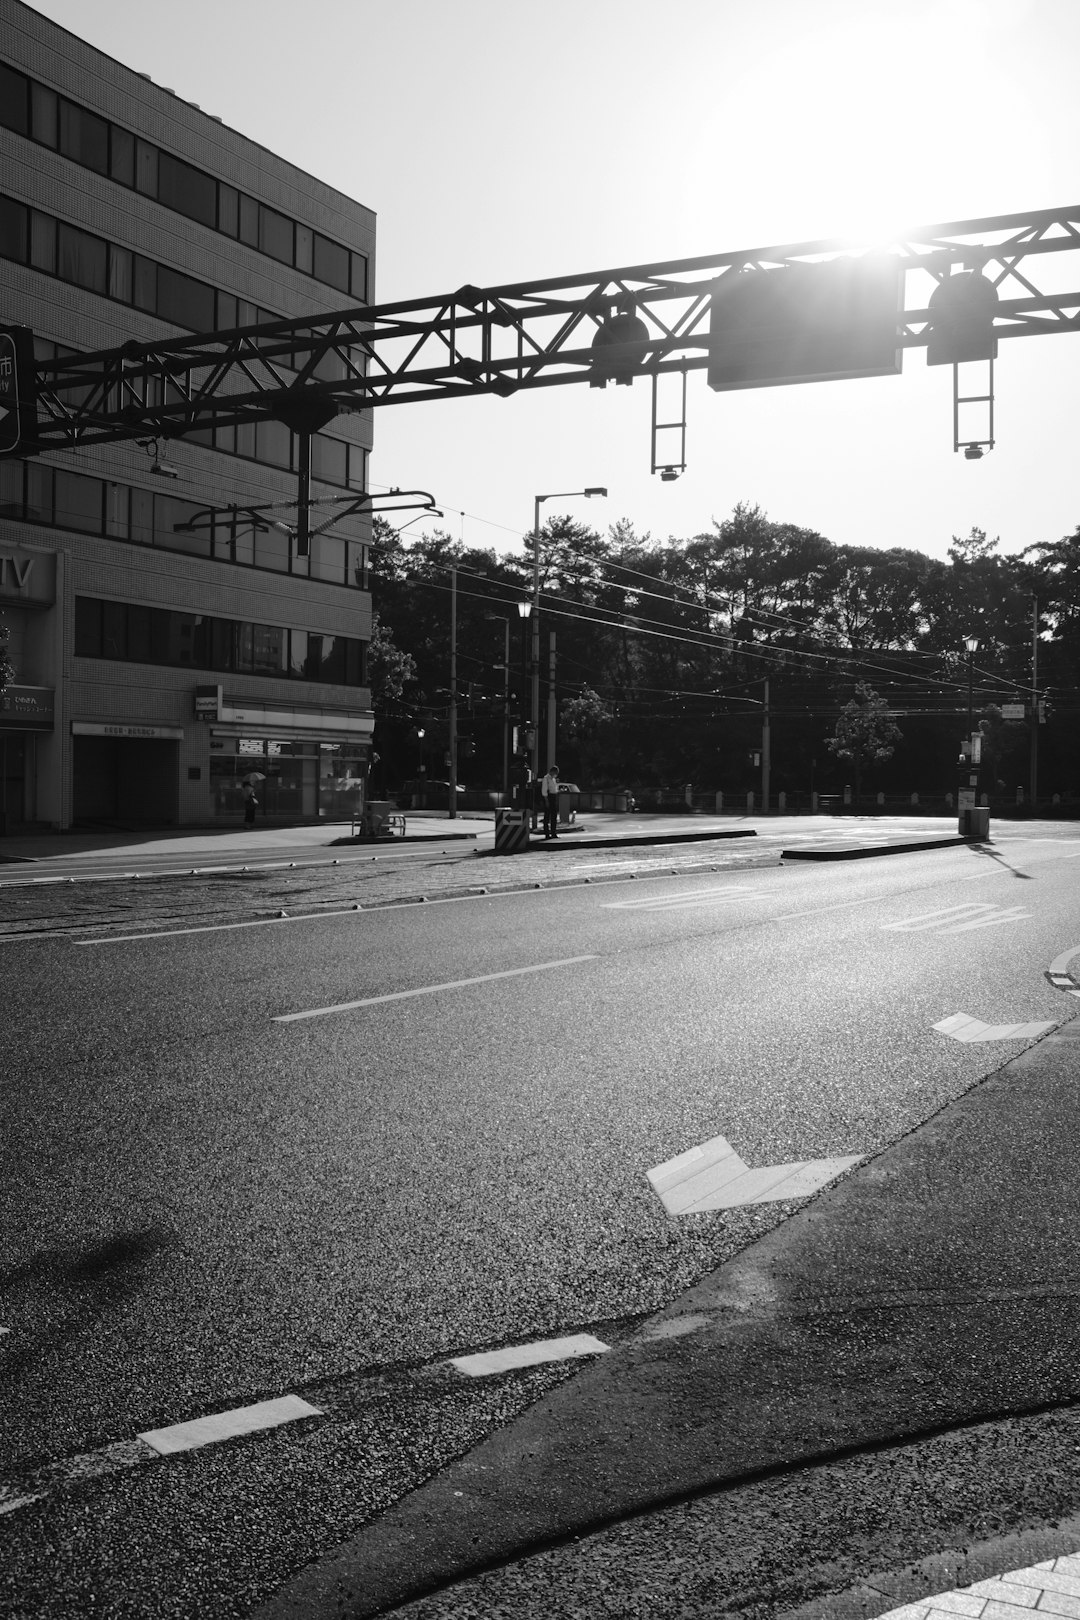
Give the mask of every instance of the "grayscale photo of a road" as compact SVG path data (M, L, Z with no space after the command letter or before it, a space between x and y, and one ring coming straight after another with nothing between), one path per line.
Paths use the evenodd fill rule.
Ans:
M1080 1614L1080 549L1076 479L1080 234L1075 155L1080 9L1072 0L550 0L527 11L491 0L0 0L0 1620L1000 1620Z

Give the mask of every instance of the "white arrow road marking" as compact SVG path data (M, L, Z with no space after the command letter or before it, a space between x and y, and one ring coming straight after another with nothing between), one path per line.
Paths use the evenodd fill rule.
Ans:
M958 1013L936 1023L932 1027L938 1032L964 1043L986 1042L1007 1039L1030 1039L1039 1036L1056 1027L1056 1021L1046 1021L990 1025L969 1015Z
M450 1359L450 1364L463 1373L475 1377L489 1375L514 1368L604 1353L611 1347L589 1334L580 1334L560 1339L534 1342Z
M404 991L391 993L274 1017L273 1022L288 1023L424 995L434 994L449 989L456 989L585 962L597 959L594 953L573 958L560 959L510 970L504 970L466 979L445 982Z
M883 931L914 932L936 930L942 933L956 933L974 928L991 927L1028 918L1032 915L1022 907L1000 908L988 903L968 903L882 925Z
M766 892L744 886L725 886L715 888L657 896L647 896L613 902L605 902L602 909L618 909L642 911L669 910L710 904L733 899L744 899L758 896Z
M723 1136L718 1136L646 1172L649 1180L670 1214L676 1215L808 1196L861 1160L859 1155L750 1169Z

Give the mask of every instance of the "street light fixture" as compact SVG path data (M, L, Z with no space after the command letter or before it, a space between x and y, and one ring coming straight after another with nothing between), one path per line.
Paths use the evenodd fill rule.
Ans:
M608 496L608 489L603 486L589 486L581 490L541 494L534 497L533 561L532 634L530 719L533 735L531 754L531 770L534 781L538 774L539 738L539 697L540 631L539 619L540 609L540 505L547 500L583 496L587 498ZM553 753L554 738L549 740L549 754ZM535 826L535 806L533 807L533 821ZM522 616L526 616L527 608Z
M968 733L970 738L973 727L973 655L977 651L979 643L978 638L972 635L965 638L965 644L968 655Z

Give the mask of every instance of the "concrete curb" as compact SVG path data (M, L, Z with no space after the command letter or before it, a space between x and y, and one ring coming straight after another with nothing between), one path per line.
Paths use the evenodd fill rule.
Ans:
M757 837L757 829L738 829L740 830L634 836L605 839L592 838L583 833L566 833L558 835L569 840L565 846L554 841L538 839L520 853L560 853L568 849L629 848L691 843L700 843Z
M1080 1514L1059 1520L1052 1526L1035 1527L928 1556L893 1573L877 1575L849 1589L777 1613L773 1620L876 1620L903 1605L928 1601L933 1597L1054 1558L1074 1553L1080 1548Z
M846 848L800 849L784 849L781 853L781 860L828 861L867 858L934 848L954 847L958 845L977 845L983 843L957 834L946 838L920 840L915 842L891 844L873 847L857 846Z

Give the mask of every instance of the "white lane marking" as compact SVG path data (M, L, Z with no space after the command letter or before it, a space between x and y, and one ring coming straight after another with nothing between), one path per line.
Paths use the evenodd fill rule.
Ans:
M169 938L208 933L316 920L339 915L356 915L359 908L354 905L344 908L334 908L319 912L277 916L219 925L209 925L124 936L105 936L97 938L71 940L72 944L78 946L91 946Z
M1001 908L989 903L976 903L972 902L938 910L895 922L881 925L883 931L890 931L910 933L935 930L941 933L956 933L976 928L997 926L1030 918L1031 913L1021 906Z
M793 920L837 911L880 901L882 897L878 896L873 896L867 898L813 909L797 913L784 914L775 919L778 921Z
M850 1167L860 1162L862 1155L761 1167L750 1169L722 1135L684 1153L646 1172L649 1180L671 1216L809 1196Z
M289 1395L275 1399L210 1415L187 1422L139 1434L137 1438L162 1455L193 1449L233 1437L277 1426L306 1417L323 1415L322 1410L296 1396Z
M645 896L619 901L603 903L602 909L616 909L650 911L655 910L671 910L717 903L721 901L752 898L762 896L766 891L738 885L696 890L658 896Z
M1049 973L1066 974L1069 962L1080 953L1080 945L1068 949L1052 961L1048 969Z
M939 932L946 935L957 934L961 932L993 927L1030 918L1032 914L1022 906L1018 905L1010 908L1004 908L992 915L977 918L959 925L940 929Z
M273 1017L271 1021L287 1023L425 995L434 994L444 990L460 988L581 963L597 959L597 952L586 955L535 964L529 966L416 988Z
M6 1497L0 1496L0 1517L11 1513L40 1499L41 1493L13 1497Z
M969 1015L958 1013L936 1023L932 1027L939 1032L963 1043L977 1043L1008 1039L1031 1039L1043 1034L1056 1027L1056 1021L1044 1021L990 1025Z
M450 1359L450 1364L461 1372L473 1377L485 1376L515 1368L605 1353L610 1347L590 1334L580 1334L560 1339L534 1342Z

